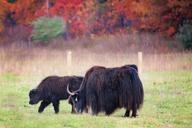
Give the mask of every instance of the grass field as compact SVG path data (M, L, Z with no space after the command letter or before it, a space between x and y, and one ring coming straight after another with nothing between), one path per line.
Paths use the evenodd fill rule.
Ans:
M70 114L71 108L66 101L60 103L60 113L56 115L53 110L51 104L42 114L38 114L37 111L39 104L31 107L28 103L28 93L32 86L23 81L27 81L31 78L20 75L16 75L12 73L4 73L0 75L0 128L62 128L60 127L69 128L126 128L130 127L132 128L136 127L141 128L141 127L154 128L187 128L192 127L192 71L173 71L171 72L150 72L142 74L142 80L144 85L145 95L145 99L143 107L139 113L139 117L135 118L123 118L125 110L123 109L118 110L110 116L104 116L102 113L97 116L93 116L86 114L80 115Z

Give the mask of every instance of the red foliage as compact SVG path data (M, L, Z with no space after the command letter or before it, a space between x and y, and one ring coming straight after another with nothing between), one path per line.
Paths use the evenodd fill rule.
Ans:
M11 26L15 26L17 24L30 24L35 18L35 13L42 4L42 2L40 2L37 0L17 0L13 2L9 2L8 0L1 0L0 3L1 8L0 9L0 27L2 23L3 25L3 26L7 27Z
M142 30L153 32L160 31L169 35L170 36L174 34L178 30L178 26L183 23L184 20L192 20L192 15L191 11L192 1L170 0L165 1L155 0L108 0L98 2L98 0L46 0L42 1L38 0L17 0L11 3L7 2L9 0L0 0L0 32L6 27L10 24L29 24L37 17L46 15L53 16L62 16L67 23L67 32L73 34L71 35L77 36L89 33L89 34L93 33L95 34L121 32L129 31Z

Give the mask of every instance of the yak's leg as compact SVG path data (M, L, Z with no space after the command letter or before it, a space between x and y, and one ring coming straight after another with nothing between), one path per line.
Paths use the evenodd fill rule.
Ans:
M54 109L55 113L58 113L59 111L59 100L55 101L52 102Z
M130 110L127 109L125 113L124 117L129 117L130 115Z
M77 112L75 110L73 106L74 105L70 105L72 106L71 114L72 112L73 114Z
M88 108L86 107L84 111L86 113L88 113Z
M132 110L132 116L130 117L136 117L137 115L137 110Z
M93 115L97 115L98 113L98 104L97 99L95 95L89 97L92 97L90 98L89 99L89 104L88 109L88 113L91 113Z
M88 113L90 113L92 115L97 115L98 113L97 107L92 105L88 108Z
M40 106L39 107L38 112L41 113L45 110L44 109L51 103L48 101L42 101Z
M131 117L136 117L137 113L137 109L136 104L133 104L132 110L132 114Z

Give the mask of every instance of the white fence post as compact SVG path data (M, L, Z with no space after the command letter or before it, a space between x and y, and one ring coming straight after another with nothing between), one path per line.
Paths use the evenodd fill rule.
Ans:
M70 75L71 75L71 71L72 61L72 51L68 50L67 53L67 74Z
M143 56L142 52L138 52L138 71L139 75L141 75L143 70L142 67L143 69L142 65L143 67Z

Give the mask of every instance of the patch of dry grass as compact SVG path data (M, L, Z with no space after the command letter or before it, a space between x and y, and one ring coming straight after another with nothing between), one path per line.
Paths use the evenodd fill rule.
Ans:
M138 64L138 58L137 54L131 53L133 54L127 53L103 53L101 54L97 53L93 53L86 51L72 50L72 65L67 67L67 61L66 56L67 50L57 50L45 48L23 49L4 49L0 48L0 74L6 73L8 72L12 73L16 75L21 75L25 77L30 77L30 79L23 79L29 81L23 81L23 83L28 83L32 86L37 85L41 80L47 76L52 75L84 75L87 69L95 65L102 65L107 67L111 67L120 66L127 64ZM160 71L169 71L188 70L192 70L192 53L188 52L184 53L178 53L156 54L147 54L143 53L143 73L147 72Z
M138 57L137 53L122 52L112 53L97 53L86 51L72 50L72 66L67 66L67 49L61 50L57 50L46 48L21 49L15 48L8 48L6 49L0 48L0 73L6 72L21 73L35 75L49 75L53 74L66 75L70 72L72 74L83 75L85 71L89 68L94 65L101 65L109 67L118 66L132 63L137 64L138 62ZM192 57L191 59L192 53L190 52L179 52L175 53L171 53L151 54L143 53L143 72L150 71L159 71L182 70L192 70Z

